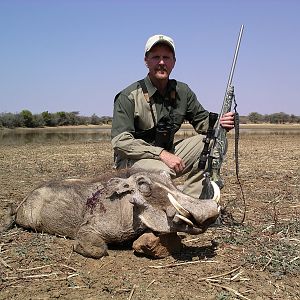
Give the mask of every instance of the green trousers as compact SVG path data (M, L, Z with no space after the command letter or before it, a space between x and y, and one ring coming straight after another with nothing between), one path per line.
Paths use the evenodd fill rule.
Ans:
M170 175L172 179L177 178L183 175L188 174L186 179L184 183L182 191L187 194L195 198L199 198L202 190L202 185L204 177L204 171L200 171L198 168L199 157L204 145L203 140L204 136L199 134L174 143L175 149L173 153L178 156L184 161L185 165L185 169L180 173L176 174L174 170L170 169L165 163L159 160L153 159L127 160L126 160L121 164L121 168L124 167L131 167L133 168L144 169L151 172L167 171Z

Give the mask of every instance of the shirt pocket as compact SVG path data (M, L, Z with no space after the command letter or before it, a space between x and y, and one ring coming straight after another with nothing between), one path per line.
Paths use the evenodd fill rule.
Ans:
M135 114L134 116L136 129L141 130L146 130L150 129L154 127L154 123L150 105L144 98L145 97L139 97L135 102ZM152 109L155 116L156 118L156 112L155 105L152 105Z

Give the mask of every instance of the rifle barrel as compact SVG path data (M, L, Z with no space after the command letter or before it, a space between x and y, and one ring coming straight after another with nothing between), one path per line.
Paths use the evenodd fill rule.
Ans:
M237 43L233 60L232 64L229 78L227 86L227 88L231 85L234 71L236 64L236 62L240 46L240 44L243 32L244 26L245 25L241 25L241 26Z
M244 25L241 25L240 31L239 34L238 39L235 50L233 61L231 67L230 74L229 76L227 85L225 93L224 100L227 96L227 92L229 88L229 87L232 83L232 80L236 64L237 59L240 46L242 36L244 28ZM222 106L222 108L221 112L219 116L219 119L224 113L224 106Z

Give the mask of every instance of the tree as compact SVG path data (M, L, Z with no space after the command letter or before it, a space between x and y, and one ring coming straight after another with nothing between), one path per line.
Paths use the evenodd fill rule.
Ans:
M281 112L279 113L275 113L270 115L270 123L281 124L287 123L288 122L290 117L289 116L288 114Z
M91 117L90 122L92 125L98 125L102 124L101 119L95 114L94 113Z
M33 123L34 127L43 127L45 126L45 122L43 118L42 114L34 114L33 117Z
M112 120L112 117L107 116L103 116L99 119L101 119L102 123L107 124L111 124Z
M56 114L58 118L58 126L70 125L68 123L68 120L66 112L62 111L58 112Z
M68 121L68 125L78 125L79 123L78 118L79 112L77 111L73 111L75 112L70 112L66 114L67 119Z
M24 126L30 128L34 127L33 120L33 116L31 112L32 111L26 110L22 110L20 114L21 118L22 117L24 121Z
M20 127L21 121L19 117L19 113L17 116L18 116L16 119L16 115L11 113L2 113L0 114L1 122L1 126L8 128L11 128ZM23 127L23 122L22 125Z
M49 111L45 111L43 112L42 113L42 117L44 121L45 126L47 126L52 127L57 125L56 121L55 123L54 115L48 112Z
M263 116L260 114L256 112L251 112L248 116L248 117L250 121L250 122L255 123L259 123L263 120Z

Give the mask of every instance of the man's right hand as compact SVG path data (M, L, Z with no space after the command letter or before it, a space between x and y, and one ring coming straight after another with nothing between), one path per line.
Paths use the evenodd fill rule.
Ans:
M169 168L174 170L177 173L179 173L183 171L185 167L185 165L182 159L179 157L165 150L163 150L160 154L159 156L160 160L164 162Z

